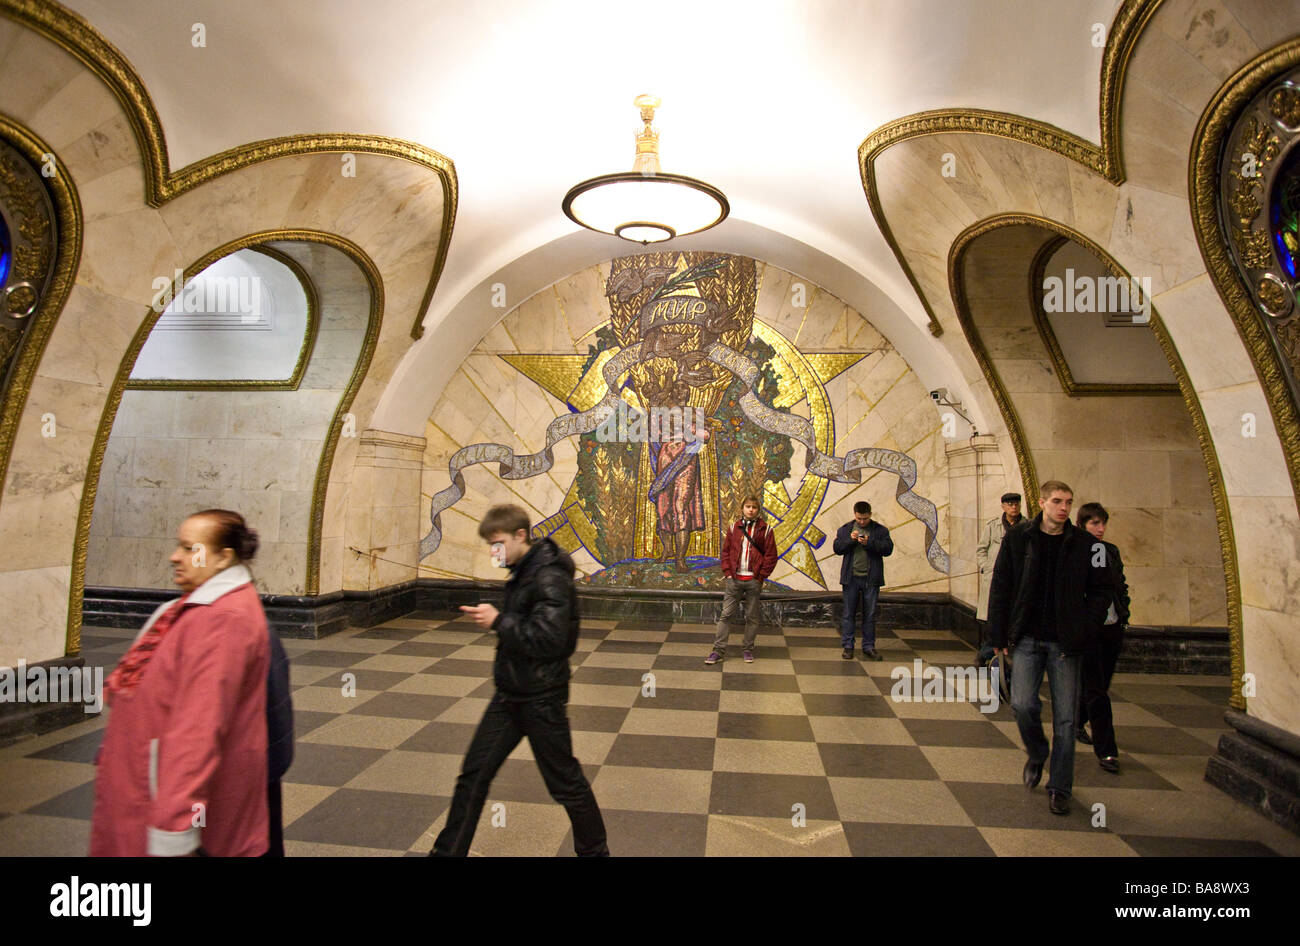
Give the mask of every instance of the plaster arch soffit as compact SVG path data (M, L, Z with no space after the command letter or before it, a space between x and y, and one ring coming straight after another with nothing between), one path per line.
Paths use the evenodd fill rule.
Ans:
M873 131L858 148L858 163L866 197L876 223L927 314L932 335L943 335L942 327L893 234L881 204L875 169L876 160L890 146L921 136L949 133L983 134L1019 141L1060 155L1092 171L1118 187L1125 179L1121 147L1121 101L1126 72L1138 39L1163 0L1124 0L1111 23L1102 60L1100 83L1100 146L1055 126L1012 113L966 108L938 109L916 113L890 122Z
M1039 482L1028 441L1013 405L971 315L963 270L964 257L972 245L981 237L1001 228L1016 226L1038 227L1055 235L1044 242L1051 243L1058 237L1068 238L1090 252L1113 273L1127 279L1131 275L1113 259L1105 249L1075 229L1041 216L1011 213L991 216L969 226L956 236L948 257L948 277L953 305L964 334L987 380L1008 430L1023 474L1025 495L1036 495ZM1178 391L1189 413L1204 462L1214 507L1225 577L1232 673L1235 680L1245 671L1244 658L1242 597L1235 540L1225 482L1210 429L1189 375L1156 308L1152 306L1150 326L1177 381ZM1229 705L1244 711L1247 704L1239 691L1234 690Z
M338 235L314 230L271 230L248 234L214 249L184 269L183 278L186 282L221 258L239 250L276 242L315 242L342 252L358 267L366 281L370 297L367 328L353 371L331 418L317 467L312 496L304 588L307 595L318 594L325 499L335 452L347 414L368 371L378 341L384 306L383 280L378 268L363 248ZM134 363L161 313L150 306L122 357L108 394L92 444L77 520L72 564L65 652L71 656L79 652L83 597L91 521L108 441Z
M298 391L318 338L320 325L320 307L318 294L311 276L298 261L287 254L266 245L252 245L247 250L266 256L289 270L301 288L306 304L306 325L293 368L288 379L268 380L212 379L208 380L162 379L131 379L128 373L127 390L271 390Z
M1056 236L1044 243L1033 257L1029 270L1028 295L1031 314L1038 334L1044 345L1056 376L1064 393L1070 397L1093 396L1154 396L1177 395L1181 392L1176 383L1120 382L1079 382L1074 379L1071 368L1043 304L1044 275L1051 260L1060 249L1072 241L1064 236ZM1123 278L1123 274L1111 262L1109 256L1102 260L1111 276Z
M408 161L426 168L438 177L443 191L443 210L437 250L430 278L410 331L413 340L423 335L422 321L444 267L457 210L458 184L453 162L442 154L414 142L380 136L336 133L295 135L247 143L202 159L176 171L170 170L165 138L157 112L143 82L123 54L84 18L51 0L0 0L0 14L37 32L83 63L103 81L120 103L130 123L142 156L147 205L155 208L226 173L276 158L322 152L374 154Z

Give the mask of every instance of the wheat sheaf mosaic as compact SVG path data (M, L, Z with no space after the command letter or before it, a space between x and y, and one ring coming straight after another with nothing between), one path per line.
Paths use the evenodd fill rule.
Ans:
M931 581L946 578L950 562L939 537L948 484L939 417L909 366L860 313L808 281L751 258L709 252L661 252L619 258L570 276L518 305L487 334L450 381L428 422L423 507L429 529L420 542L421 572L448 577L493 577L474 527L485 508L500 502L518 503L533 517L533 539L548 536L573 556L581 581L595 585L705 590L721 584L718 560L723 535L748 495L757 495L776 537L780 561L772 582L793 590L824 590L840 571L827 537L850 518L853 502L869 498L901 547L890 561L899 577Z

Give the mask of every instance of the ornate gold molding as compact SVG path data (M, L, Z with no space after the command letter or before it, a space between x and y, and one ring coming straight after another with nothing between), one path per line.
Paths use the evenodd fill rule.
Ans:
M61 162L55 157L56 174L44 180L54 209L56 229L56 259L49 285L35 312L30 316L32 323L25 333L13 358L9 383L0 396L0 494L5 481L15 437L33 380L51 334L73 286L80 257L83 232L82 211L75 184ZM45 155L54 155L50 146L24 126L0 113L0 136L37 168L42 167Z
M384 297L382 277L373 261L358 245L338 235L312 230L273 230L250 234L218 247L184 270L184 278L188 280L217 260L238 250L273 242L315 242L343 252L358 266L366 280L371 294L367 329L351 378L343 392L330 423L317 468L313 491L311 521L309 527L305 585L305 594L318 594L324 505L332 463L345 418L367 372L376 347L382 321ZM80 630L90 527L107 444L133 366L160 313L150 307L122 358L107 397L93 442L77 521L69 600L66 653L73 656L80 651Z
M1066 358L1047 314L1043 309L1042 290L1045 271L1051 257L1070 240L1058 235L1046 241L1035 254L1031 263L1028 289L1031 313L1038 332L1064 392L1068 396L1157 396L1176 395L1180 393L1177 384L1145 383L1081 383L1075 381ZM1117 277L1121 275L1111 264L1108 258L1100 261Z
M1026 495L1034 495L1038 484L1027 442L1014 409L970 314L964 283L963 263L965 254L974 241L990 232L1005 227L1022 225L1038 227L1075 242L1089 251L1115 273L1128 279L1129 274L1100 246L1076 230L1046 218L1023 214L1001 214L978 222L962 231L955 240L949 258L949 276L954 306L968 342L975 353L1009 429L1015 451L1027 478L1025 485ZM1233 679L1240 679L1244 669L1242 598L1235 540L1226 490L1213 438L1188 373L1158 313L1153 306L1150 325L1177 381L1178 392L1188 410L1204 461L1215 511L1224 571ZM1245 710L1246 701L1235 687L1229 701L1234 708Z
M254 245L245 249L263 254L288 268L302 287L306 300L306 323L303 340L293 369L289 378L281 380L230 379L226 380L128 379L127 390L196 390L211 391L256 390L293 391L299 388L318 337L320 317L318 296L313 282L303 267L292 257L271 247Z
M1211 279L1248 352L1268 402L1282 448L1298 507L1300 511L1300 408L1293 397L1285 370L1274 348L1261 312L1256 308L1244 280L1232 260L1230 250L1220 231L1218 210L1220 153L1239 113L1270 81L1300 64L1300 37L1270 49L1248 62L1222 85L1206 106L1195 131L1189 164L1188 185L1196 240ZM1238 680L1243 668L1237 667L1235 650L1233 673Z
M177 196L223 174L275 158L323 152L338 153L369 153L409 161L433 171L442 183L443 210L437 250L429 282L411 328L411 338L418 339L423 335L422 319L444 267L457 210L458 184L453 162L436 151L413 142L374 135L336 134L296 135L248 143L208 157L174 172L170 171L162 126L147 90L128 60L84 18L50 0L0 0L0 13L41 34L78 59L103 80L122 105L142 152L147 204L157 208Z
M911 138L952 132L991 135L1018 141L1056 153L1094 171L1116 185L1125 180L1120 137L1122 91L1129 61L1139 36L1162 0L1124 0L1110 27L1101 67L1101 88L1099 112L1100 146L1049 124L1009 113L977 109L939 109L917 113L890 122L873 131L858 148L858 161L863 184L872 215L927 314L932 335L941 336L944 330L899 246L882 208L874 165L882 152L893 145Z

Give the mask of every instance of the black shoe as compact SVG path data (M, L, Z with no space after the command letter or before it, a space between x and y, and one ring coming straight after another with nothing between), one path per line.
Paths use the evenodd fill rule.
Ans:
M1103 770L1113 773L1118 773L1119 769L1118 758L1111 756L1099 759L1099 764Z
M853 650L851 647L847 647L842 650L842 659L849 660L853 659Z
M1022 779L1027 788L1033 789L1040 783L1044 762L1026 761L1022 774Z
M1053 814L1062 815L1067 815L1070 809L1068 798L1063 792L1049 790L1048 794L1049 798L1049 809Z
M1076 738L1077 742L1090 746L1093 745L1093 741L1084 727L1081 726L1076 729Z
M862 650L862 657L867 660L880 661L883 659L874 648L870 648Z

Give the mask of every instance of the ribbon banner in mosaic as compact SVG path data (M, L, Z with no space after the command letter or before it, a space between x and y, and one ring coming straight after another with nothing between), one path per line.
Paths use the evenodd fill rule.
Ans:
M842 458L821 452L816 445L814 428L810 421L797 415L776 411L765 404L753 393L760 376L760 368L742 354L719 343L714 343L706 353L709 360L725 368L751 388L738 402L748 420L766 430L777 433L803 444L807 452L806 469L809 474L844 483L860 483L862 469L878 469L895 474L898 478L896 501L925 526L926 555L933 568L946 574L949 570L949 556L937 541L937 511L933 503L912 491L917 479L916 461L901 452L880 448L861 448L850 451Z
M708 360L728 370L750 387L738 404L748 420L761 428L801 443L807 451L807 473L837 482L860 483L862 469L877 469L897 475L896 501L925 526L926 556L932 567L945 574L949 572L949 556L937 541L937 510L933 503L912 491L917 479L916 461L901 452L879 448L860 448L848 452L843 458L821 452L816 446L814 429L809 419L770 408L753 393L761 375L759 366L739 352L717 341L706 350ZM461 448L449 461L452 484L432 497L431 530L420 542L420 559L432 554L442 541L440 514L462 498L466 490L461 470L476 463L497 462L502 479L521 479L549 471L554 461L552 448L559 441L575 435L592 432L618 407L618 379L640 361L656 356L652 350L643 351L641 343L633 344L611 359L601 371L607 386L606 398L590 409L554 419L547 427L545 448L535 454L517 455L509 446L493 443L481 443Z
M498 475L504 479L522 479L547 472L554 463L553 447L557 443L572 436L593 432L616 408L620 401L618 379L641 359L641 344L637 343L625 349L606 363L602 372L607 388L606 396L602 401L585 411L558 417L547 426L545 447L537 453L518 455L507 445L495 443L482 443L466 446L455 453L449 461L450 485L433 496L431 508L431 530L420 541L420 561L429 556L440 546L442 536L440 514L458 502L465 494L464 469L473 464L495 462L499 464Z

